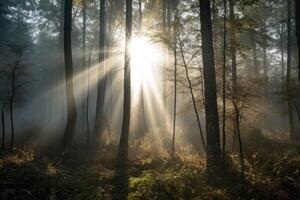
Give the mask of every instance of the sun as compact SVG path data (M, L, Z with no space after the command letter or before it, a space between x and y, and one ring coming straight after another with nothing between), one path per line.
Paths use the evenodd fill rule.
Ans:
M147 83L155 81L156 77L157 70L160 66L163 60L163 52L158 44L153 42L149 38L140 36L141 37L133 37L129 45L129 50L131 58L131 81L133 92L139 92Z

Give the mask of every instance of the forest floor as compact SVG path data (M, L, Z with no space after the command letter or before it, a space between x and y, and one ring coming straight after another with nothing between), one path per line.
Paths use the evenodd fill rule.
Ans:
M241 177L238 159L238 155L228 155L226 166L221 167L223 171L218 174L208 176L205 170L205 157L194 154L182 156L172 160L167 158L153 157L138 158L130 161L127 169L116 170L114 166L114 162L106 152L98 152L88 153L78 148L73 148L58 156L48 156L44 153L39 153L29 149L25 150L17 149L9 153L2 154L0 158L0 199L9 200L18 199L55 199L59 200L68 199L76 200L117 199L144 200L152 199L163 200L180 199L184 200L193 199L300 199L300 154L296 152L275 153L253 153L247 155L245 178Z

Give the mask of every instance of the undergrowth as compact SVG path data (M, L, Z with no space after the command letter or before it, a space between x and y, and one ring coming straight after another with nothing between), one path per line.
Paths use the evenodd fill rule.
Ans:
M295 153L287 153L267 155L254 154L247 157L245 180L240 176L238 156L233 154L228 157L225 165L220 167L221 173L217 173L214 177L206 175L205 166L205 157L197 155L179 156L175 159L154 157L138 158L130 161L127 170L124 170L121 179L118 175L119 171L114 168L114 162L112 158L99 159L101 152L93 153L98 157L91 157L89 153L83 153L74 149L65 152L64 155L48 157L33 151L16 149L12 152L1 155L0 164L0 199L80 199L121 199L138 200L151 199L164 200L181 199L185 200L192 199L300 199L300 155Z

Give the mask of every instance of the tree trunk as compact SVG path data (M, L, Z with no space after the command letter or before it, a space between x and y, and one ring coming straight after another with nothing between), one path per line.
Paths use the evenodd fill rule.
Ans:
M98 77L100 77L100 79L98 82L97 98L96 113L96 117L95 121L94 132L95 136L97 136L97 139L100 139L102 133L105 126L104 105L106 91L106 71L105 66L106 34L106 15L105 0L100 0L100 10L99 39L99 58L98 73Z
M6 150L5 149L5 120L4 111L5 105L4 105L1 110L1 115L2 129L2 151Z
M231 58L232 76L233 93L235 96L237 84L237 69L236 52L236 43L235 26L235 15L234 6L234 2L233 0L229 0L230 18L231 27L230 32L230 39L231 37L230 44L231 45L230 52Z
M291 62L291 0L287 0L287 63L286 86L287 92L289 93L290 84L290 80Z
M12 72L11 89L12 89L11 93L10 104L10 115L11 131L11 141L10 148L12 151L14 144L14 133L15 135L14 128L14 120L13 109L13 105L15 97L15 85L16 73L17 67L20 61L20 55L17 55L18 59L15 66L14 67L13 71Z
M220 146L220 141L219 124L217 103L216 86L216 80L214 58L213 40L212 33L212 27L210 5L210 0L199 0L200 8L201 33L202 39L202 48L203 66L204 76L205 98L205 110L206 122L207 144L207 170L214 171L214 168L218 166L220 162L221 153Z
M65 13L64 11L65 9L65 0L60 0L60 20L59 35L59 43L61 50L61 55L63 55L63 50L64 36L64 19L65 15L64 17ZM62 64L63 62L63 56L62 57Z
M294 140L295 136L295 132L293 116L292 101L292 97L290 93L290 86L291 62L291 0L288 0L287 3L287 58L286 85L287 96L288 104L288 113L289 119L290 135L290 139L293 140Z
M283 88L284 86L284 80L285 70L284 55L284 48L283 33L284 23L282 22L280 26L280 44L281 60L281 64L282 82Z
M174 94L173 111L173 125L172 148L172 152L171 154L173 158L175 155L175 145L176 127L176 117L177 99L177 49L177 30L176 26L177 20L176 21L175 19L174 28L174 48L173 52L174 54ZM176 16L175 18L177 19L177 14L176 12Z
M162 123L161 123L164 128L168 127L167 126L168 120L167 122L168 116L167 118L168 113L167 96L167 78L166 71L168 64L169 63L164 63L163 67L162 68L162 72L163 76L162 81L162 92L163 108L166 110L162 119ZM166 37L167 31L166 32L167 24L167 1L169 0L163 0L162 11L163 11L162 22L163 26L162 28L163 32L163 36ZM163 51L164 56L166 59L166 61L169 61L168 50L168 48L164 48Z
M124 93L123 114L122 129L119 146L118 153L118 160L122 163L127 163L128 157L128 143L129 135L130 121L131 99L131 71L130 67L131 63L130 53L128 47L129 44L131 39L132 33L132 0L126 0L126 29L125 50L125 57L124 78Z
M295 133L295 129L294 118L292 104L292 100L288 99L288 110L289 126L290 136L290 140L293 141L297 138L296 137L294 133Z
M167 8L166 6L167 12L167 16L165 17L167 17L166 21L167 20L168 29L169 33L171 29L171 0L166 0L167 2L167 6L166 4Z
M91 54L93 49L93 45L92 44L89 52L88 63L88 69L87 84L87 88L86 105L86 121L87 131L86 129L87 133L87 148L91 147L90 146L90 131L89 114L89 99L90 83L90 74L91 58Z
M83 54L83 65L85 68L85 64L86 50L86 0L82 0L83 7L82 8L83 26L82 35L83 33L82 38Z
M77 116L76 107L73 89L73 73L72 52L71 41L72 19L72 0L65 0L65 6L64 11L65 9L64 18L64 48L65 70L65 82L66 86L67 108L67 123L61 143L63 149L64 147L70 146L74 137L76 122Z
M266 41L264 41L263 48L263 61L264 75L264 79L266 83L265 82L266 86L268 82L268 73L267 58L267 52Z
M300 83L300 12L299 14L300 10L300 4L299 0L295 0L295 13L296 29L297 44L298 50L298 80Z
M254 73L253 71L252 78L254 79L258 79L259 77L258 67L257 56L256 42L256 38L254 30L251 34L252 34L251 43L252 41L252 52L253 56L252 54L253 58L252 57L253 61L253 67Z
M86 65L86 0L82 0L82 18L83 22L82 33L82 66L83 71L85 71ZM87 102L83 100L82 103L82 114L83 120L87 110L87 106L84 104L87 104ZM85 125L84 120L81 121L84 122L80 124L82 124L82 132L87 131L88 128L86 124L86 129L83 128L85 128L84 125ZM88 91L87 92L88 94Z
M223 44L223 59L222 78L222 89L223 111L222 115L223 119L222 130L223 137L222 144L222 157L223 161L225 159L226 149L226 45L227 23L226 14L227 16L227 0L224 0L224 25Z
M183 63L185 70L186 78L188 82L190 92L192 100L193 106L196 116L198 126L200 134L201 140L203 147L205 154L207 150L206 145L203 134L200 118L197 107L194 93L193 91L192 82L190 78L188 68L185 57L183 51L183 45L181 39L179 38L180 47L180 51Z
M14 125L13 110L13 105L14 99L12 96L10 103L10 115L11 131L11 141L10 148L12 151L14 144Z
M234 2L233 0L229 0L229 6L230 12L229 14L231 26L230 33L230 47L231 45L230 51L231 63L232 83L232 97L235 102L237 91L237 70L236 51L236 43L235 24L235 17ZM238 134L237 131L237 124L236 119L234 116L233 123L233 140L232 151L236 151L237 147Z
M212 14L212 21L213 37L213 46L215 50L217 43L217 24L218 18L217 20L218 16L218 12L217 14L218 11L216 3L216 0L212 0L212 4L211 8ZM218 63L218 56L214 55L216 56L215 60L216 58L216 63Z
M240 128L240 115L239 110L236 103L235 104L235 100L233 100L234 107L235 111L235 115L236 121L235 119L237 130L238 139L239 145L239 156L241 167L241 169L242 177L245 178L244 175L245 177L245 172L244 155L243 148L242 144Z
M139 129L138 127L139 132L139 136L144 136L147 131L147 125L145 112L144 97L144 84L142 83L140 94L139 103L139 112L140 116L138 118L138 123ZM139 34L141 34L142 30L142 14L143 16L142 9L142 2L143 1L139 0L139 18L138 22Z
M54 73L53 86L51 87L55 87L65 81L64 76L65 67L64 58L64 26L65 10L64 12L65 6L65 0L60 0L60 9L59 24L60 22L58 40L59 40L58 49L58 66L55 71ZM55 90L55 93L50 97L52 101L51 100L52 105L50 109L51 115L49 116L55 119L58 115L58 111L59 113L64 106L65 106L63 102L65 97L64 96L60 96L59 90ZM59 126L60 129L63 130L65 125L64 123L60 123Z

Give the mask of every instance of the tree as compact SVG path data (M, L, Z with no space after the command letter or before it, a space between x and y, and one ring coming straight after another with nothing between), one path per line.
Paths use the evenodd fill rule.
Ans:
M206 123L207 145L207 169L211 170L219 164L221 154L220 145L220 141L219 124L217 103L216 86L216 80L214 58L213 40L212 31L211 13L210 4L210 0L199 0L200 12L201 30L202 44L203 70L204 76L205 98L205 111Z
M72 142L74 136L77 116L75 101L73 89L73 72L72 51L71 42L72 20L72 0L65 0L64 11L64 49L65 71L65 85L66 89L67 105L67 123L62 140L61 141L62 148L69 146Z
M235 15L235 5L233 0L229 0L229 17L231 26L230 33L230 55L231 61L232 87L232 93L233 97L231 98L235 98L237 92L236 87L237 89L237 68L236 49L236 29L235 24L236 26ZM234 128L233 133L233 150L235 150L236 146L236 142L238 138L236 118L233 118L233 124Z
M129 135L130 121L131 99L131 68L130 70L131 61L129 49L129 44L131 40L132 34L132 0L126 0L126 28L125 49L125 56L124 77L124 94L123 111L122 130L119 145L118 154L118 158L121 163L126 163L128 158L128 143Z
M162 0L162 18L162 31L164 36L166 35L166 31L167 13L167 0ZM166 66L164 65L162 70L163 76L163 87L162 91L163 105L166 110L167 107L166 95L167 85L165 80L166 78L166 71L165 73ZM167 123L166 117L163 117L163 125L166 126L166 121ZM166 49L164 49L164 56L167 56Z
M6 132L5 127L5 117L4 112L7 102L4 102L1 108L1 114L2 130L2 151L6 150L5 149L5 130Z
M287 66L286 83L286 87L287 91L289 90L290 86L290 80L291 62L291 0L287 0Z
M197 107L195 95L193 89L192 81L189 75L188 67L188 63L186 61L183 50L183 43L179 35L179 44L180 52L183 64L185 71L186 78L188 82L188 87L190 91L190 93L192 100L193 106L195 113L197 121L197 123L199 130L200 135L202 144L203 146L204 151L206 152L206 144L204 138L201 124L200 120L200 116Z
M278 23L280 23L279 28L280 42L280 46L281 62L281 74L282 84L284 88L284 78L285 70L284 55L284 41L283 37L284 29L284 20L282 20Z
M90 87L90 74L91 60L91 56L93 48L93 45L91 45L88 58L88 68L87 81L87 85L86 102L86 121L87 131L86 129L87 133L87 146L89 149L90 145L90 131L89 114L89 99L90 93L89 95Z
M83 55L82 59L82 63L83 71L86 67L86 20L86 0L82 0L82 19L83 23L82 28L82 55ZM88 105L85 106L83 102L82 109L82 113L84 117L85 113L87 117L86 122L87 120L86 126L87 138L89 138L89 133L88 110ZM87 97L89 94L89 87L87 87ZM89 76L87 79L87 85L89 85ZM84 125L83 128L82 130L84 130ZM88 100L88 99L89 98L85 99ZM89 65L88 68L90 67ZM88 104L87 101L86 103ZM87 144L89 143L88 141Z
M96 112L96 116L94 130L95 136L101 136L101 135L103 131L105 121L104 110L104 105L106 90L106 76L105 61L106 39L106 1L104 0L100 0L100 12L99 37L99 56L98 73L98 77L100 77L100 79L98 83Z
M286 77L286 88L287 96L288 110L289 120L290 134L290 138L293 139L295 130L294 123L292 106L292 102L291 87L291 0L287 0L287 58Z
M174 38L173 41L174 45L173 49L174 59L174 93L173 112L173 129L172 146L172 150L171 154L173 158L175 155L175 145L176 127L176 123L177 99L177 34L178 18L178 14L177 5L174 6L176 6L174 10L175 10L175 18L173 30L173 34ZM177 2L174 3L177 4Z
M222 159L225 159L226 149L226 45L227 23L226 14L227 16L227 0L224 0L224 25L223 44L223 57L222 80L222 92L223 114L222 118L223 116L222 132L223 136L222 147Z
M300 12L299 14L300 8L300 4L299 0L295 0L295 10L296 32L297 41L298 51L298 79L300 83Z
M9 68L8 70L5 70L0 73L2 75L1 80L3 85L1 88L1 100L2 106L1 104L2 138L2 148L4 151L5 139L5 109L8 107L10 118L11 134L10 149L13 149L14 145L15 137L15 125L14 112L16 103L21 103L22 99L22 94L20 90L27 84L31 81L25 81L23 77L26 75L26 70L25 72L26 65L23 63L25 51L29 49L27 44L7 44L7 50L11 50L11 54L7 54L8 57L11 57L11 61L7 64Z
M144 84L142 83L140 91L139 105L139 114L140 116L138 118L138 128L139 136L144 136L147 131L147 124L145 112L145 108L144 91ZM141 34L142 32L142 23L143 19L142 6L142 1L140 0L138 2L138 10L139 14L138 23L138 34ZM140 67L142 67L141 65Z

